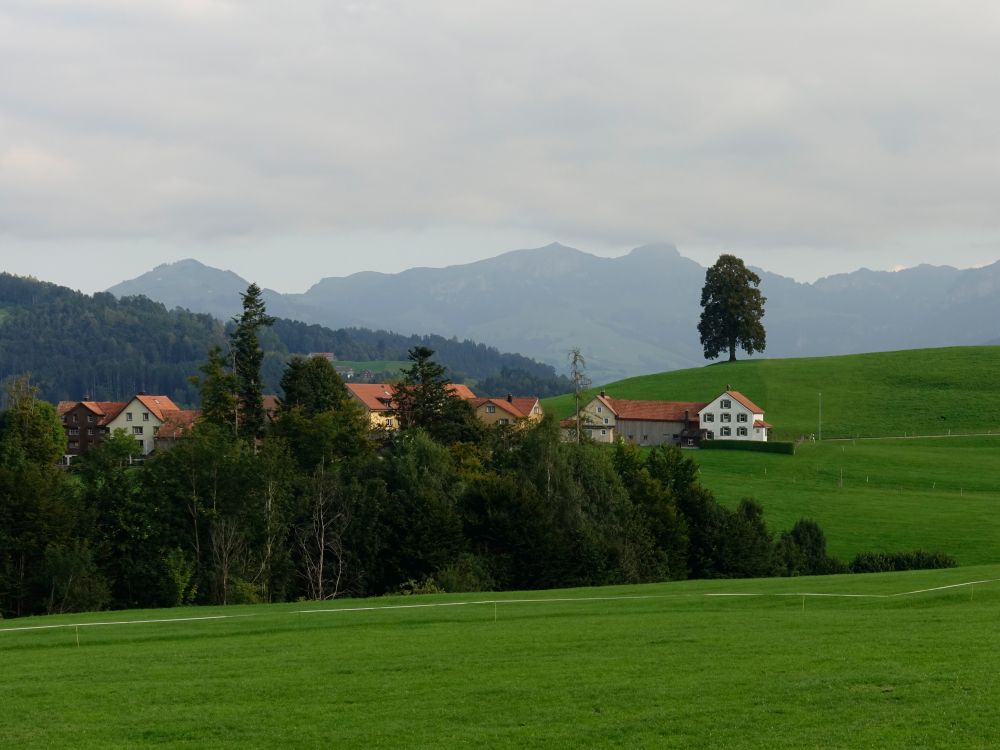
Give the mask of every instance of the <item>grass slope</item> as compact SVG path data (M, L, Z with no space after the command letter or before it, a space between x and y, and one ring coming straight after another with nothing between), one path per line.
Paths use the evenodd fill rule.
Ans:
M817 358L748 360L632 378L603 386L610 396L622 398L706 401L718 395L728 384L744 393L765 409L767 420L774 425L773 440L789 440L818 432L819 396L822 392L822 438L887 436L957 432L1000 431L1000 389L996 388L996 373L1000 371L1000 346L929 349ZM545 408L565 417L574 413L571 395L544 400Z
M155 744L171 747L627 747L828 748L995 747L1000 689L1000 584L992 582L897 596L884 596L1000 577L1000 567L813 579L696 582L498 596L500 604L300 614L294 610L359 607L358 602L119 613L0 622L1 700L0 745L7 747L120 747ZM234 619L20 631L11 627L236 614ZM402 600L408 605L449 604L477 598L456 595ZM872 598L774 596L799 592L880 595ZM769 594L764 596L710 597L712 593Z
M1000 562L1000 436L987 438L948 438L909 440L866 440L801 444L795 456L728 451L694 451L686 453L700 464L700 479L723 503L734 507L742 497L753 496L762 503L770 528L783 531L803 517L817 519L826 534L831 554L847 561L860 551L923 549L947 552L964 565Z

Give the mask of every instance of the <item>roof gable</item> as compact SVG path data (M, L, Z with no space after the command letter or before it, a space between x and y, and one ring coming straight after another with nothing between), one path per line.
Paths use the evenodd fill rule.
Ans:
M759 414L763 414L764 410L753 402L739 391L728 390L719 396L727 395L754 413Z
M180 411L179 407L168 397L164 395L154 395L140 394L135 396L133 401L137 401L156 417L160 422L164 421L164 411Z
M346 386L349 392L367 408L371 411L390 411L396 409L398 405L395 401L395 394L396 386L392 384L373 384L349 383ZM463 384L450 384L446 387L452 395L465 400L472 400L476 397L469 387Z
M477 397L469 400L474 409L478 409L487 404L492 404L500 408L504 411L518 418L526 418L530 416L534 408L539 402L538 397L513 397L509 400L505 397Z

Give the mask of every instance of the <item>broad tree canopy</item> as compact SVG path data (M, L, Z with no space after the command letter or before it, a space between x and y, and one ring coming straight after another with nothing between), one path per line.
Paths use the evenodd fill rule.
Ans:
M745 267L744 262L735 256L724 254L707 271L701 298L702 312L698 328L706 359L714 359L724 352L729 351L729 361L735 361L737 345L749 354L763 351L765 347L765 332L762 321L766 299L757 287L760 283L760 276Z

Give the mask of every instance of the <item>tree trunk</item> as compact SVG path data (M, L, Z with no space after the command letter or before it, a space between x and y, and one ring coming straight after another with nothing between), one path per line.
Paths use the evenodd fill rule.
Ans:
M730 350L729 359L728 361L732 362L736 361L736 342L730 342L729 348Z

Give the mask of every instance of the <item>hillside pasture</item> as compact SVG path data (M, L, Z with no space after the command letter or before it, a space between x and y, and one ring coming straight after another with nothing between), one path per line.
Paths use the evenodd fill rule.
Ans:
M188 609L36 618L0 623L1 702L0 745L7 747L114 747L157 744L169 747L653 747L662 748L995 747L1000 699L1000 566L885 575L680 583L496 595L456 595L248 607Z
M768 523L773 530L788 529L801 517L817 520L827 535L830 554L847 561L862 550L900 551L920 548L952 554L962 566L1000 562L1000 436L991 437L805 442L793 456L727 451L686 451L700 466L699 480L724 504L734 508L741 497L752 496L762 503Z
M774 425L772 440L793 440L822 432L822 438L933 435L988 432L1000 433L1000 390L995 387L996 372L1000 372L1000 346L931 349L798 359L763 359L723 362L702 367L631 378L602 386L610 395L616 398L709 401L731 384L765 409L767 420ZM545 408L561 418L572 415L574 408L571 394L543 401ZM820 430L820 393L822 397L822 426ZM601 389L590 389L588 398Z

